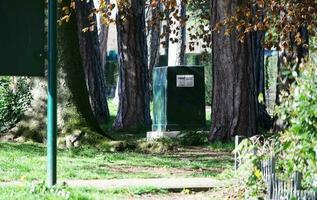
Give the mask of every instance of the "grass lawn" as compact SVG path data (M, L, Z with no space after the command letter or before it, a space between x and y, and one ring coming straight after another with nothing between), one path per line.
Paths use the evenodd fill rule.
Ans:
M132 178L155 178L178 177L212 177L217 179L226 178L229 173L225 173L232 168L232 156L230 152L232 149L232 144L222 145L218 144L214 144L203 147L180 147L176 150L163 154L146 154L134 152L109 152L90 146L85 146L75 149L64 149L58 151L58 180L77 179L99 179ZM148 194L159 196L164 195L168 192L152 188L130 188L102 191L90 188L72 188L59 186L52 190L48 190L44 185L31 186L31 180L44 181L46 177L46 149L44 145L29 143L24 144L10 143L0 143L0 182L14 181L18 180L26 183L17 187L0 187L0 199L97 199L121 199L136 198L141 195Z
M113 153L104 151L90 146L85 146L75 149L66 149L58 151L58 179L103 179L126 178L144 178L189 177L217 177L223 170L232 168L232 157L229 151L224 149L218 149L221 147L202 147L180 148L177 151L164 154L145 154L133 152L117 152ZM35 144L26 144L0 143L0 181L25 180L44 180L46 172L46 149L43 145Z
M42 199L49 200L63 200L67 199L72 200L94 200L117 199L133 199L147 195L154 195L158 197L168 193L167 191L149 187L129 188L108 190L104 191L99 190L90 188L72 188L65 186L57 186L52 189L48 189L44 184L40 184L36 185L29 184L21 186L13 187L0 187L0 200L38 200Z
M178 146L164 153L146 153L127 148L120 152L116 151L115 152L109 151L109 148L102 148L107 146L109 141L105 141L103 145L92 145L84 144L78 148L58 150L58 165L57 167L59 180L79 179L115 179L138 178L208 177L219 179L224 179L231 175L231 171L233 164L231 152L233 148L233 143L223 144L214 144L197 147L187 146ZM145 187L118 189L103 191L90 188L72 188L65 186L57 186L52 189L46 188L45 184L32 185L33 180L41 182L46 179L46 145L29 142L23 143L16 143L2 142L0 145L0 182L22 181L23 185L14 187L0 186L0 199L53 199L134 199L136 198L143 199L145 194L149 196L154 195L157 200L173 194L166 191ZM141 129L127 133L117 132L111 129L111 124L115 118L117 107L113 101L109 101L109 106L111 114L111 122L102 127L112 134L118 140L132 141L136 142L145 137L145 131ZM207 113L207 119L210 124L210 113Z

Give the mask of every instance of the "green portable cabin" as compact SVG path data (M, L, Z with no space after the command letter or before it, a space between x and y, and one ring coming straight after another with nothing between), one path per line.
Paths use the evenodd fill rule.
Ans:
M156 67L153 71L153 102L154 118L152 128L153 131L162 131L191 130L206 129L205 93L204 70L204 66L166 66L164 67Z

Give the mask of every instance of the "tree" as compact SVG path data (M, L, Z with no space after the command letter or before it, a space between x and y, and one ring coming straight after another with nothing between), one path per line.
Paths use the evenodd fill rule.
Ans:
M176 41L177 43L176 59L175 64L178 65L185 65L186 63L185 57L186 45L186 5L184 1L182 0L177 0L178 12L177 14L179 26L180 26Z
M105 68L106 62L107 52L108 36L109 28L105 21L104 22L104 18L99 14L99 28L100 26L99 35L100 50L101 58L101 65L104 70L106 70ZM106 8L104 12L108 11L107 10Z
M177 0L176 2L175 0L175 7L172 7L170 11L169 28L171 32L169 44L170 49L169 52L168 65L172 66L175 65L184 65L185 63L186 40L186 5L185 1L181 0Z
M252 59L251 38L248 33L243 43L237 39L238 33L234 30L228 37L225 33L226 29L221 27L220 31L215 31L212 36L213 89L212 112L212 125L209 137L209 141L220 140L224 141L235 135L253 136L256 132L256 101L257 97L254 91L255 86L254 73L254 69ZM212 10L212 16L211 21L213 26L219 22L229 17L234 14L235 10L238 6L246 6L238 0L228 1L213 0L211 8Z
M145 30L145 11L144 1L132 0L129 2L122 2L118 4L118 9L116 18L117 23L117 27L119 59L119 106L117 116L114 125L116 129L126 130L137 127L141 125L150 126L151 122L150 113L150 108L149 79L147 63L147 53L146 38L144 30Z
M107 92L105 78L105 73L103 68L102 63L100 52L100 46L98 37L97 28L92 28L96 26L91 26L91 21L88 20L91 18L92 22L96 22L96 17L90 17L91 14L94 8L94 4L92 0L87 2L79 0L76 0L76 5L75 7L77 23L78 32L79 46L80 52L85 73L85 78L87 89L89 94L89 98L92 110L96 119L100 123L104 123L108 121L110 117L107 103L106 92ZM90 27L90 30L85 32L83 30L88 27Z
M279 97L282 91L289 93L289 89L291 84L295 81L294 75L297 76L299 72L299 68L301 63L305 62L305 60L308 55L308 46L309 42L308 31L306 26L300 26L297 32L292 32L287 34L286 38L285 35L281 42L281 47L279 55L278 64L278 75L277 79L276 98L276 104L281 104ZM295 74L292 72L296 72Z
M155 4L151 4L151 1L148 1L149 6L147 6L146 12L146 16L147 28L146 26L147 32L147 37L148 65L150 77L151 77L152 69L159 63L159 59L160 51L159 53L160 47L160 37L161 29L160 10L161 4L158 0Z
M89 91L86 82L88 76L94 78L96 71L88 70L84 70L84 62L88 68L91 63L98 65L99 60L97 59L99 54L99 47L97 43L93 43L93 34L86 36L82 36L82 30L77 26L82 26L83 23L78 20L85 20L84 14L79 11L82 16L78 17L74 13L70 14L70 10L64 10L69 17L67 22L58 27L58 116L58 122L59 132L63 135L68 134L72 134L73 129L81 129L85 131L93 131L108 137L100 127L92 108L91 99L96 99L93 95L97 95L97 92ZM9 131L16 137L22 136L40 142L45 141L46 119L46 99L47 77L43 78L33 78L31 82L31 91L32 99L29 107L22 117L21 121L16 124L16 127ZM59 5L60 11L70 4L70 0L63 0ZM99 82L88 82L96 85L89 85L96 88L104 86ZM85 6L90 4L82 4L80 8L78 4L78 9L89 10ZM93 57L88 57L85 50L79 48L87 48ZM85 37L89 38L89 44L85 45ZM60 12L60 16L62 19L66 13ZM92 62L88 59L96 59L97 64ZM87 45L95 45L96 49Z

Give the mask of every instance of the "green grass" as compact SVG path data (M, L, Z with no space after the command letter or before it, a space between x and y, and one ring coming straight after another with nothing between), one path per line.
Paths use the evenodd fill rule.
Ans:
M144 154L133 152L120 152L112 153L103 151L93 147L85 146L77 149L67 150L58 150L58 179L103 179L126 178L144 178L167 177L183 176L190 177L196 176L209 177L215 177L224 170L232 167L232 159L229 153L219 153L215 150L215 155L204 152L205 153L186 152L183 154L174 153L166 154ZM0 181L25 180L45 180L46 168L46 147L36 144L22 144L0 143ZM168 173L169 171L173 172L175 170L187 172L183 174L178 174ZM162 173L160 170L167 171L166 173Z
M0 187L0 200L21 200L19 199L28 200L35 200L42 199L51 200L49 199L60 200L68 199L71 200L82 200L121 199L126 199L129 197L137 197L141 195L148 194L153 194L157 195L164 194L168 191L158 189L151 187L142 187L128 188L118 189L104 190L100 190L89 188L72 188L65 186L55 186L51 189L49 189L43 184L33 185L29 184L31 185L26 185L14 187Z

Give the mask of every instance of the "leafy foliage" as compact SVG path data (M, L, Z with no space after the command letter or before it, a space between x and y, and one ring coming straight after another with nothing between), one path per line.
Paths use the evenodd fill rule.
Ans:
M288 174L296 172L304 172L304 176L306 183L310 186L317 174L316 161L317 163L317 89L317 70L313 63L311 63L301 67L300 75L296 78L296 82L291 85L290 94L284 93L282 97L283 100L277 111L278 116L284 121L287 128L285 132L281 133L279 140L278 148L281 162L281 168Z
M27 78L16 78L4 77L0 79L0 132L1 132L13 126L21 117L23 113L28 107L30 105L31 97L30 90L30 86Z
M263 181L258 172L258 168L260 161L268 159L270 157L274 157L277 163L276 168L279 177L283 179L288 178L297 173L302 174L302 187L307 188L316 188L317 168L316 169L317 157L317 83L317 69L313 66L316 65L312 62L301 66L299 75L295 72L293 72L296 81L290 86L289 92L282 92L282 103L276 109L276 114L284 122L284 130L278 134L269 139L262 137L253 138L244 140L236 151L241 153L244 160L247 160L250 165L249 168L251 172L248 177L249 193L255 196L261 195L263 191L262 185Z

